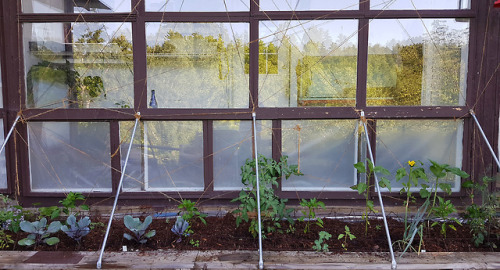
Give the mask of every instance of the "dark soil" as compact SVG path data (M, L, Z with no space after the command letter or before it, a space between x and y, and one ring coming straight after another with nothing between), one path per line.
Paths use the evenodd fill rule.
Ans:
M165 218L155 219L149 228L156 230L156 235L145 244L141 245L123 238L123 233L128 232L122 220L114 220L106 246L106 251L121 251L123 246L127 246L129 250L164 250L168 249L185 250L258 250L258 240L253 238L248 229L248 224L244 223L236 228L234 215L228 214L222 217L206 217L206 226L198 220L194 220L191 225L194 233L180 242L175 241L179 238L170 231L176 219L172 219L167 223ZM365 235L365 223L361 221L346 221L335 219L325 219L323 229L312 223L310 227L310 232L304 233L305 222L296 222L292 227L286 222L282 223L283 233L274 232L265 235L263 242L263 249L271 251L313 251L314 240L318 240L318 232L323 231L329 232L332 236L327 242L329 250L335 252L355 251L360 252L380 252L389 251L383 220L371 220ZM472 235L468 226L464 224L463 226L455 225L457 231L448 228L446 238L440 234L440 226L424 227L424 236L422 249L428 252L490 252L499 250L485 245L476 248L472 242ZM12 234L12 238L16 243L9 246L8 250L85 251L95 251L100 249L103 241L106 228L107 220L92 217L92 222L101 222L105 225L96 226L91 233L83 238L80 247L76 242L61 231L55 235L61 239L59 244L52 246L41 245L36 247L21 247L16 242L28 235L23 232ZM390 219L389 224L392 242L402 238L404 231L403 223ZM356 239L347 242L347 251L342 248L338 235L344 232L346 224L350 229L351 233L355 235ZM500 247L500 240L489 240ZM418 240L414 240L414 246L418 248ZM394 251L400 251L396 245ZM197 248L194 244L199 243ZM419 239L417 235L414 239Z

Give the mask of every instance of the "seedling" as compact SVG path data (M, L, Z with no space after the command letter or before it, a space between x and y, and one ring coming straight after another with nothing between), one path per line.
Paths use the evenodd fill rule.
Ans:
M375 213L377 212L374 208L374 202L370 198L370 189L369 180L374 173L381 173L385 175L390 175L390 172L386 169L380 166L374 166L371 160L367 159L368 167L365 166L365 163L361 162L354 164L355 169L360 173L365 173L366 175L367 183L361 182L356 185L349 187L353 190L357 190L359 194L363 194L365 198L366 204L365 210L361 218L365 221L365 235L367 235L368 227L370 224L368 216L371 212ZM391 192L391 185L389 180L382 176L380 181L379 179L379 186L382 188L388 188Z
M90 229L89 226L91 222L90 218L88 217L81 218L77 223L76 218L73 214L67 217L66 224L68 225L63 225L61 228L62 231L66 233L69 237L77 241L78 245L80 245L82 237L83 237L90 233Z
M183 217L178 217L174 225L171 230L171 231L179 237L176 241L177 243L182 241L182 237L184 236L185 237L189 236L188 227L189 229L189 223L182 218Z
M190 222L192 219L197 217L202 223L206 225L206 222L204 218L208 216L207 215L199 212L196 206L196 202L191 202L191 200L184 200L184 198L178 206L182 213L182 217L185 221Z
M303 216L299 218L299 221L303 221L307 218L306 223L304 230L304 234L310 231L310 224L311 220L315 220L315 224L322 228L323 228L323 221L320 217L316 219L316 215L315 210L321 207L321 208L325 209L325 205L323 202L319 201L315 198L313 198L308 201L304 199L300 202L300 206L307 207L307 211L305 210L301 210Z
M127 234L129 233L124 233L123 237L129 240L134 240L139 243L142 244L146 243L149 238L153 237L156 233L156 231L152 230L146 233L147 228L152 222L152 215L145 218L144 222L140 222L139 218L134 218L130 215L124 216L124 223L127 228L133 233L133 235Z
M351 241L356 238L356 236L350 232L349 226L345 225L345 229L344 233L338 235L338 240L342 240L343 238L343 241L341 241L342 248L345 250L347 250L347 240Z
M28 221L22 221L20 224L21 230L25 231L25 232L29 233L28 237L20 240L18 244L22 246L30 246L34 244L37 245L44 243L48 245L54 245L60 242L59 238L55 237L49 237L51 233L55 233L60 230L62 224L58 221L51 222L47 229L47 222L46 218L43 218L39 221L30 222Z
M328 245L329 244L323 243L328 240L333 236L331 234L325 231L320 231L319 234L319 239L315 240L314 243L313 249L318 252L329 252Z
M451 202L450 200L445 201L443 198L438 196L439 204L438 206L432 208L431 211L435 217L437 217L441 219L441 233L446 239L446 233L447 227L452 229L456 231L456 227L452 224L450 224L450 222L455 221L458 225L462 225L460 221L456 218L452 217L449 217L449 215L456 212L456 210L454 206ZM440 222L436 221L432 223L431 227L433 227L440 224Z

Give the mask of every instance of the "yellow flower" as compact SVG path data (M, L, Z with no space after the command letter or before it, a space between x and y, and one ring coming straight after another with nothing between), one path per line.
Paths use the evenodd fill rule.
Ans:
M415 165L415 161L408 161L408 165L411 167L413 167Z

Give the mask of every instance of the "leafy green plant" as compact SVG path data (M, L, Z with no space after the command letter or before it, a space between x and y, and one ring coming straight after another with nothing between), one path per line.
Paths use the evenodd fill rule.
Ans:
M106 225L102 222L92 222L89 224L89 228L91 231L97 228L102 228L104 229Z
M0 194L0 199L4 206L4 207L0 209L0 229L9 230L15 233L20 232L20 223L24 220L27 213L22 206L18 205L6 195Z
M496 210L500 205L495 192L491 193L490 194L488 186L495 179L484 176L481 182L476 183L470 180L463 183L462 187L471 189L470 197L471 199L471 205L467 206L465 215L466 221L470 226L473 237L473 242L475 246L478 246L485 243L495 248L497 247L494 242L487 240L490 238L492 227L500 227L496 218ZM475 192L479 192L481 196L481 204L475 204L474 201Z
M142 244L146 243L148 239L152 237L156 234L156 230L151 230L146 233L147 228L152 222L152 216L147 216L142 223L139 218L134 218L127 214L124 218L124 223L127 228L133 233L133 235L127 234L129 233L124 233L123 237L129 240L134 240L139 243Z
M9 234L6 234L4 230L2 229L0 229L0 249L4 249L9 247L9 245L14 243L14 242Z
M66 198L58 202L63 205L62 211L66 214L69 215L75 213L75 211L78 207L81 210L89 210L89 209L88 205L84 204L79 204L81 205L77 206L77 201L85 201L86 198L81 193L75 192L69 192L66 196Z
M58 202L63 206L61 207L56 206L42 207L39 208L39 217L47 217L51 219L55 219L59 217L62 212L68 215L73 214L78 214L79 210L89 210L88 205L83 204L77 205L77 201L85 201L85 197L81 193L75 192L69 192L64 199Z
M198 218L202 223L206 225L206 220L203 218L207 217L207 215L199 212L196 206L196 202L192 202L191 200L187 200L183 199L179 205L178 204L178 208L181 210L182 216L182 217L185 221L189 222L194 218Z
M456 167L452 167L447 164L440 164L432 160L428 160L431 162L431 166L429 168L432 173L435 177L435 182L432 190L433 196L431 210L427 216L428 218L436 204L437 194L439 189L448 194L451 194L451 185L448 183L440 183L439 180L445 177L449 173L458 176L462 178L468 178L470 175Z
M301 216L298 220L303 222L305 219L306 223L304 230L304 233L308 233L310 230L310 224L314 219L314 223L320 227L323 228L323 220L320 218L316 218L316 215L315 210L321 208L325 209L325 205L323 202L319 201L315 198L313 198L309 200L302 199L300 203L301 206L307 208L307 210L301 210L303 216Z
M367 159L368 167L365 166L365 163L359 162L354 165L358 173L362 173L366 174L367 183L361 182L356 185L349 187L353 190L357 190L359 194L363 194L365 198L366 203L365 210L362 215L362 218L365 222L365 236L368 231L368 227L370 224L368 215L373 212L374 213L378 212L374 208L374 202L370 198L370 188L372 185L367 184L374 173L380 173L386 175L390 175L390 172L386 169L380 166L374 166L371 160ZM391 192L391 186L390 182L387 178L381 177L379 181L379 186L382 188L388 188Z
M406 194L405 206L404 227L403 238L394 242L393 245L398 245L402 251L401 257L410 247L415 251L417 251L412 245L414 238L418 232L420 237L418 252L419 251L423 242L423 226L421 223L429 205L429 198L430 194L427 189L429 186L424 183L419 183L419 180L429 181L424 169L422 161L408 161L408 171L405 167L399 168L396 172L396 182L406 178L406 181L401 181L402 187L399 194ZM416 198L413 196L412 189L420 186L420 197L426 199L413 218L409 223L409 210L410 204L416 202Z
M89 217L84 217L82 218L77 222L76 218L73 214L69 216L68 217L66 221L66 225L61 226L61 230L66 233L69 237L77 241L78 245L80 245L82 237L83 237L90 233L90 229L89 226L91 223L91 221Z
M332 235L331 234L325 231L320 231L319 233L319 237L318 239L314 241L313 249L318 252L329 252L328 245L327 243L324 243L332 237Z
M297 165L288 165L287 156L282 156L279 163L262 155L258 155L258 159L260 186L260 205L262 217L262 224L268 233L276 231L282 232L280 221L285 219L293 224L290 214L294 209L287 209L285 204L288 200L279 198L274 192L273 187L278 187L278 178L284 176L286 180L292 175L302 175L298 170ZM256 190L257 179L255 170L256 166L254 159L247 159L241 170L242 183L246 186L240 192L238 197L232 200L232 202L240 202L239 206L233 213L237 215L236 222L237 227L243 221L250 222L249 230L255 238L258 234L258 222L255 217L250 218L249 214L257 215L257 188Z
M343 241L341 241L342 248L345 250L347 250L348 243L347 242L348 240L351 241L355 239L356 237L355 235L350 232L350 229L346 224L345 227L344 233L338 235L338 240L342 240L343 238Z
M183 236L186 237L190 235L190 234L188 231L189 226L190 226L188 222L181 217L178 217L175 222L173 227L171 229L172 232L178 236L178 240L177 238L176 242L181 242Z
M190 239L189 241L190 245L192 245L194 247L199 247L200 243L200 241L198 240Z
M447 227L456 230L456 227L450 222L454 222L461 226L461 222L455 217L450 217L451 214L457 212L454 206L450 200L445 201L443 198L438 196L439 205L431 208L432 215L442 220L433 222L431 226L432 227L439 225L441 226L441 233L446 239L446 233Z
M27 238L22 239L18 241L18 244L22 246L30 246L34 244L36 246L40 244L44 243L48 245L53 245L59 243L59 238L55 237L49 237L51 233L55 233L59 231L61 227L61 223L59 221L55 221L51 222L47 228L47 218L42 218L41 220L32 222L26 221L22 221L20 224L21 229L29 234Z

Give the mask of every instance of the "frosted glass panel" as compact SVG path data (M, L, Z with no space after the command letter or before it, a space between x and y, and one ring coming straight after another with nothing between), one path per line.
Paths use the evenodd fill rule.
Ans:
M469 20L441 19L393 19L375 20L370 21L369 36L367 79L367 105L372 106L461 106L465 105L469 42Z
M370 8L379 10L398 10L431 9L470 9L470 0L370 0Z
M31 170L31 190L36 191L55 191L59 192L80 191L111 191L111 178L109 128L109 124L100 122L32 122L28 124L30 166Z
M290 191L352 191L349 187L356 184L355 173L353 164L357 162L357 120L303 120L301 121L282 121L282 127L283 155L289 155L289 164L298 164L303 176L292 176L288 180L282 180L283 190Z
M248 72L245 73L245 53L248 49L249 27L248 23L146 23L147 48L148 100L151 100L151 93L154 89L158 108L248 108L249 96L249 89Z
M263 107L299 107L308 106L323 107L354 106L356 93L357 61L357 42L358 20L334 20L322 21L283 21L261 22L259 26L260 45L259 52L259 105Z
M376 165L385 167L390 171L393 177L392 182L393 191L398 191L402 186L400 182L396 182L394 177L397 170L403 166L407 167L408 160L419 160L423 162L429 179L434 179L428 168L430 164L429 159L456 167L461 168L462 158L463 120L377 120L377 126ZM455 191L458 191L460 187L459 179L451 176L439 182L446 181L451 184Z
M145 3L146 7L146 11L161 12L220 12L245 11L249 11L249 2L254 0L232 0L228 1L216 0L152 0L146 0Z
M6 167L5 148L2 153L0 155L0 189L6 189L7 187L7 182ZM0 145L4 143L4 132L3 121L4 120L0 121Z
M26 81L26 99L28 108L114 108L133 107L133 72L132 49L132 32L130 23L29 23L23 24L24 58Z
M173 191L202 191L204 187L203 152L203 135L202 122L198 121L161 122L153 121L147 121L141 123L137 129L127 167L123 185L123 191L152 191L156 190ZM120 135L123 142L120 150L123 165L127 153L134 122L120 122Z
M260 0L259 4L260 6L260 10L273 11L296 11L319 10L354 10L359 8L359 0L341 0L343 1L333 0L328 1L322 0Z
M103 13L126 12L130 12L131 8L131 0L22 0L22 8L24 13Z
M244 186L241 182L241 167L248 158L252 159L253 141L252 121L215 121L213 125L214 135L214 153L213 157L214 163L214 190L239 190ZM272 133L272 121L257 121L256 125L257 129L257 137L258 153L270 158L272 153L271 139Z

